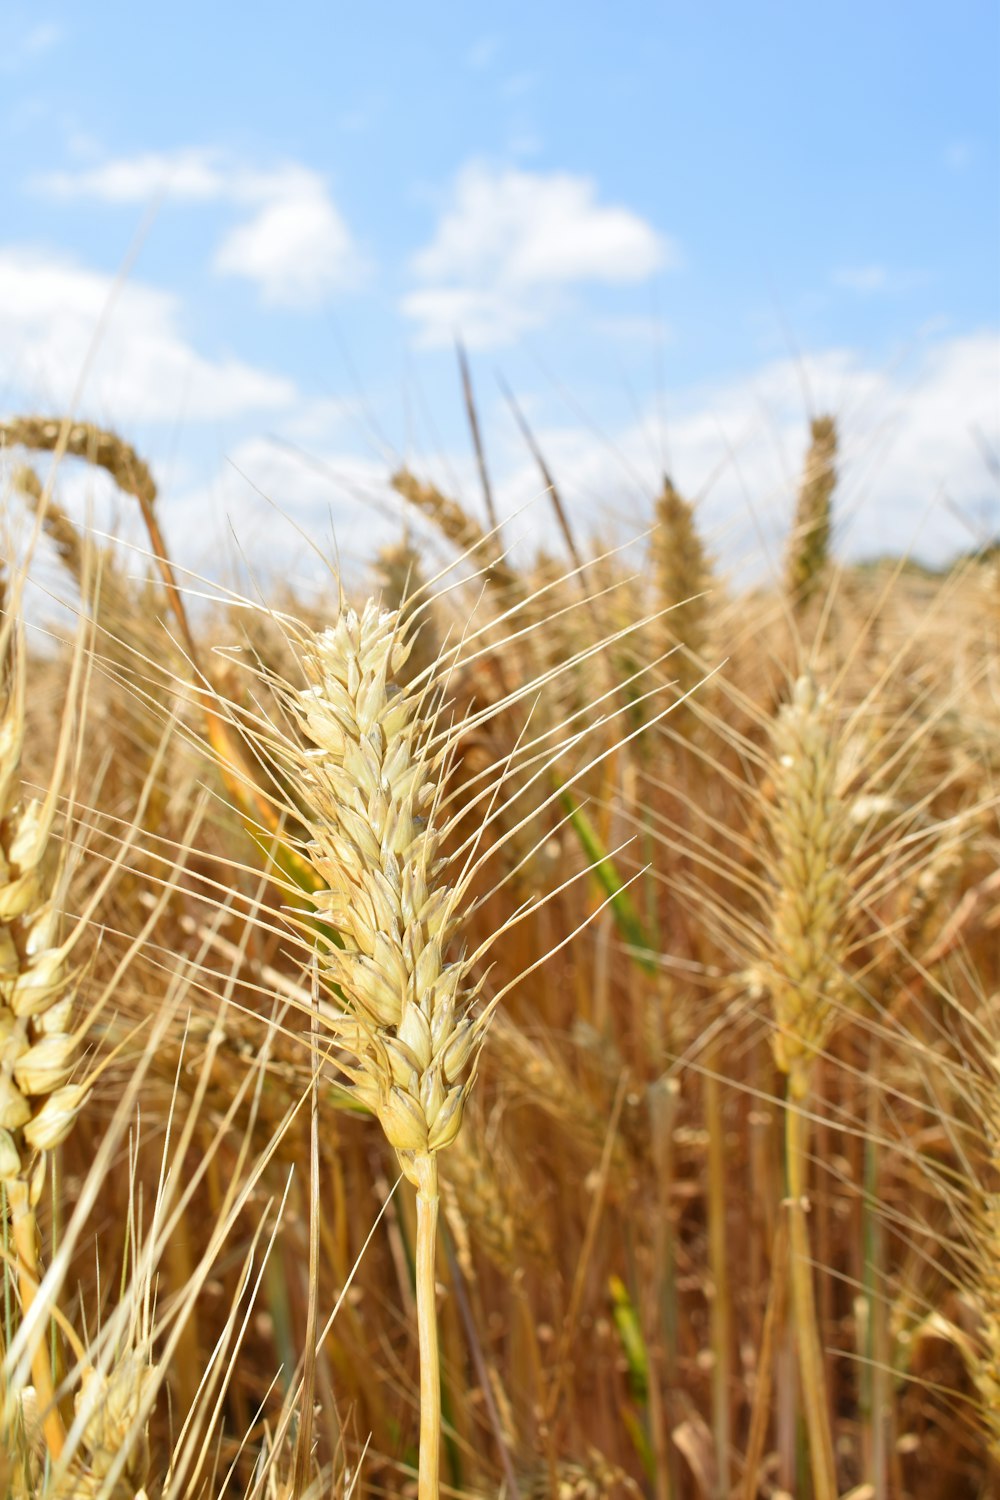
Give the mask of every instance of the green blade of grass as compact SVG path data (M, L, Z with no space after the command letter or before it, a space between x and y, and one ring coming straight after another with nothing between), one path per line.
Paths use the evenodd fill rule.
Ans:
M591 871L607 898L616 923L632 958L645 973L657 973L656 951L646 932L644 925L627 887L589 818L567 789L560 788L559 799L590 863Z

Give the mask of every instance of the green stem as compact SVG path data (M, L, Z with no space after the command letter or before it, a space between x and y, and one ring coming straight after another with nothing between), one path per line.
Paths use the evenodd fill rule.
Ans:
M790 1247L791 1283L799 1357L800 1379L809 1444L814 1500L837 1500L837 1483L826 1386L824 1360L814 1297L811 1247L809 1240L805 1175L808 1125L800 1100L789 1097L786 1110L786 1151L788 1190L790 1205Z
M417 1184L416 1290L420 1371L420 1427L418 1500L439 1500L439 1460L441 1433L441 1396L436 1297L435 1258L439 1200L437 1155L428 1154L416 1157L413 1163Z

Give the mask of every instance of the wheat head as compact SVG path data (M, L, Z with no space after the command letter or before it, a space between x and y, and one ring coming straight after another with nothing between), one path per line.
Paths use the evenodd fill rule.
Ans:
M789 596L796 610L804 608L814 596L822 581L829 559L832 524L832 498L836 482L837 431L834 417L820 416L811 422L811 444L806 458L789 545L786 567L786 585Z
M55 799L26 799L22 792L21 763L24 738L25 656L20 630L9 620L0 642L5 649L0 667L0 1182L29 1184L32 1201L37 1201L44 1175L44 1156L67 1136L83 1103L85 1089L69 1082L79 1053L72 1025L74 1001L71 941L63 938L62 906L68 872L61 845L54 831Z
M776 849L768 979L776 1025L773 1044L777 1065L788 1076L791 1095L802 1100L808 1093L812 1063L828 1042L849 995L844 975L851 890L844 864L849 819L838 793L838 747L829 700L808 674L796 682L791 702L781 709L772 729L775 795L770 812L771 831Z
M662 491L655 504L656 527L651 536L651 559L659 606L663 610L662 627L668 641L683 648L670 664L681 692L688 692L705 675L701 663L707 659L710 649L710 618L711 602L708 593L713 583L713 571L695 522L694 506L682 497L669 479L665 479Z
M290 700L309 746L301 766L303 800L312 836L307 855L326 886L316 897L320 913L340 936L343 946L326 948L321 958L325 980L343 996L343 1010L333 1025L339 1041L354 1058L345 1067L359 1097L374 1110L405 1174L415 1181L414 1159L445 1149L457 1136L470 1079L469 1064L482 1030L469 1013L477 993L464 958L447 959L458 924L461 889L442 884L438 820L440 767L430 736L427 690L418 683L395 686L408 652L397 614L368 603L361 613L344 608L335 626L307 641L304 666L311 685Z

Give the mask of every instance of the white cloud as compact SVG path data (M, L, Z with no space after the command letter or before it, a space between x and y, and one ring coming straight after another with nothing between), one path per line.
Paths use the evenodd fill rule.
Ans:
M611 432L606 442L576 423L546 423L538 400L525 395L524 404L582 543L594 531L608 543L639 535L650 526L653 500L666 469L683 492L698 501L700 521L722 567L742 581L760 577L782 558L808 438L808 413L832 412L838 417L840 478L836 499L836 545L844 558L907 550L939 563L971 543L952 506L990 528L1000 524L1000 495L976 443L976 428L1000 451L1000 343L987 332L934 342L906 373L877 367L850 350L834 350L770 363L739 379L649 401L641 420ZM328 559L339 549L346 569L357 572L400 527L385 464L350 453L350 430L308 437L309 459L260 438L243 443L215 479L170 501L164 520L189 564L211 573L231 516L235 537L254 567L274 578L288 565L302 581L321 574L296 524ZM511 424L487 434L492 475L506 541L519 555L543 542L558 553L562 545L535 466ZM478 506L478 484L465 443L434 465L413 459L413 467L454 493L457 473L464 502ZM668 412L668 431L658 431L660 404ZM282 417L282 431L292 432L295 415Z
M32 404L63 411L73 399L80 375L94 349L82 396L82 410L124 426L141 421L173 421L182 415L191 422L235 417L248 412L285 410L296 400L293 383L232 358L212 359L198 352L183 335L176 297L136 281L117 287L114 278L64 259L20 247L0 247L0 345L4 350L4 390Z
M421 341L429 346L446 345L459 333L467 347L474 349L490 348L513 342L543 321L544 315L538 307L528 305L525 300L504 289L477 289L469 287L430 287L409 292L401 301L402 313L422 326Z
M584 282L634 283L677 261L673 244L629 208L599 204L594 180L565 173L533 173L510 168L499 171L474 161L460 171L432 241L413 258L412 269L421 286L410 291L402 302L403 313L420 324L420 338L427 344L448 343L458 330L471 346L484 347L514 340L526 330L546 322L558 305L559 289Z
M510 169L497 173L476 162L459 172L453 203L441 220L433 242L414 258L414 270L422 279L501 277L520 284L588 280L623 281L642 280L661 267L668 257L664 239L629 209L598 205L593 180L564 174L536 174Z
M225 170L218 154L197 148L165 153L149 152L130 157L110 160L89 168L45 174L35 180L34 187L44 195L64 200L82 198L117 204L142 203L163 194L185 201L212 201L228 197L243 202L252 186L244 174Z
M399 535L398 504L389 487L387 469L381 462L321 447L305 458L265 438L253 437L239 443L213 478L162 501L161 515L171 549L181 565L201 576L230 583L249 567L268 598L280 586L301 594L327 576L325 568L357 574L370 565L380 544ZM219 566L219 558L228 558L232 567Z
M229 232L219 246L212 264L219 273L240 276L257 284L266 302L291 307L309 307L323 304L331 294L357 282L362 267L346 225L325 190L311 174L302 174L302 179L265 204L252 219Z
M363 260L321 174L299 164L290 162L269 170L257 169L202 147L168 152L151 152L108 161L78 171L49 174L35 181L37 190L60 199L83 198L118 204L144 202L159 196L195 203L221 202L254 209L249 218L226 233L216 251L213 266L220 274L239 276L254 283L268 303L296 307L319 306L338 291L356 285L363 271Z
M838 418L840 446L836 508L838 547L845 558L908 550L937 563L971 544L972 536L955 514L956 509L989 531L1000 531L1000 494L977 444L977 433L1000 452L1000 340L990 331L937 342L907 374L873 367L851 351L840 350L771 363L744 379L652 402L642 421L615 433L607 443L578 428L535 425L536 436L582 533L588 524L637 533L649 525L652 501L665 467L684 494L699 499L701 520L725 567L758 576L782 554L808 438L808 412L833 412ZM510 448L506 465L496 464L498 499L507 515L536 499L539 489L537 468ZM668 430L663 434L658 415L661 403L668 413Z

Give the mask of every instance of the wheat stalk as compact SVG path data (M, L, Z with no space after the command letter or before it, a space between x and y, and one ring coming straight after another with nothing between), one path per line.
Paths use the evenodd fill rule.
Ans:
M340 1063L359 1099L372 1109L417 1195L417 1301L421 1375L420 1500L437 1497L440 1412L434 1261L439 1198L437 1155L457 1137L485 1019L471 1014L478 990L465 955L448 958L459 923L467 876L450 886L442 878L440 811L445 752L433 736L435 713L431 689L419 682L396 686L408 653L398 614L368 603L361 613L344 608L332 629L303 639L304 670L310 686L285 696L309 747L293 759L310 834L307 856L325 886L315 897L320 916L337 932L342 946L324 945L318 957L326 985L342 1004L327 1022L348 1057Z
M806 1216L807 1107L815 1059L827 1045L848 997L844 969L848 948L850 889L844 865L848 827L847 813L838 795L839 751L829 700L808 674L796 682L791 702L782 708L772 729L774 797L769 820L776 849L769 960L769 983L776 1025L773 1037L775 1060L789 1082L786 1115L786 1162L789 1209L792 1288L800 1350L800 1374L809 1438L816 1500L835 1500L837 1488L822 1349L812 1283L812 1260Z

